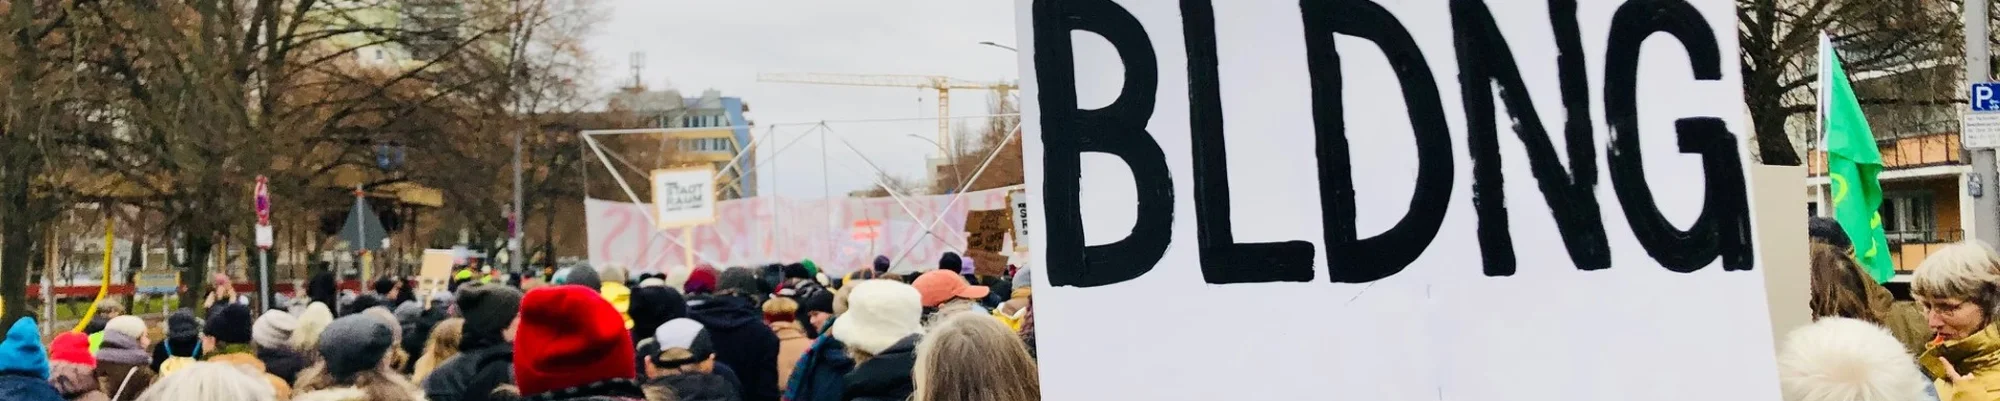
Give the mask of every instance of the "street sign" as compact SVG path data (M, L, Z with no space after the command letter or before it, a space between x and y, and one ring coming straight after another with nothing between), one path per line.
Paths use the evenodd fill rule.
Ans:
M1989 82L1985 83L1973 83L1970 88L1968 110L1963 117L1963 126L1961 137L1963 147L1970 149L1978 149L2000 147L2000 83Z
M2000 111L2000 82L1971 83L1970 104L1971 110L1975 112L1991 112Z
M256 246L268 250L273 244L273 234L269 219L270 215L270 199L268 191L267 177L261 175L256 178L254 193L254 200L257 223L255 230L255 236Z

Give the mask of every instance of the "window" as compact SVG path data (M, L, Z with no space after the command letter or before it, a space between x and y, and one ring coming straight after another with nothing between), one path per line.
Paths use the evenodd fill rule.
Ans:
M1933 242L1939 240L1936 232L1937 216L1933 194L1926 192L1889 192L1884 194L1883 202L1879 211L1887 239L1892 242Z
M682 141L682 149L697 152L726 152L731 151L733 146L728 138L696 138Z

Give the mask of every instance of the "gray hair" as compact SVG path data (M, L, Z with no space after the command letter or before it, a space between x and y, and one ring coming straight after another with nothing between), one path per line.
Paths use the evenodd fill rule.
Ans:
M597 269L602 281L616 282L622 285L629 279L627 270L622 265L616 264L607 264Z
M1952 298L1972 302L1991 314L1996 312L1996 302L2000 302L2000 254L1982 243L1974 242L1960 242L1949 245L1930 254L1915 271L1911 289L1913 294L1928 298Z
M137 400L144 401L202 400L223 401L270 401L276 399L275 391L266 379L251 375L234 365L214 362L197 362L181 368L152 384Z

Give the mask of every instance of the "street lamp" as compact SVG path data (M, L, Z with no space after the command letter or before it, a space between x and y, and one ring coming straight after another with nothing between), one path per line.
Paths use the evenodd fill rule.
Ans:
M1009 46L1000 44L990 41L983 41L978 44L983 45L990 46L999 48L1018 53L1018 49L1014 47Z

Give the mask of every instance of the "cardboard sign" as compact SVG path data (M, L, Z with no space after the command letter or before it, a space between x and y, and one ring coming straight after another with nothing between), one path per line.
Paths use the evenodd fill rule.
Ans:
M714 169L711 165L703 167L654 170L651 175L654 217L659 228L676 228L693 225L705 224L714 221L716 198L713 186Z
M1008 210L1004 209L997 210L975 210L967 213L965 223L965 229L967 237L967 250L977 250L992 253L998 253L1003 247L1007 233L1013 229L1008 220Z
M1050 401L1125 399L1562 400L1767 400L1780 398L1751 201L1734 4L1726 0L1534 1L1204 0L1019 0L1025 171L1031 198L1041 396Z

